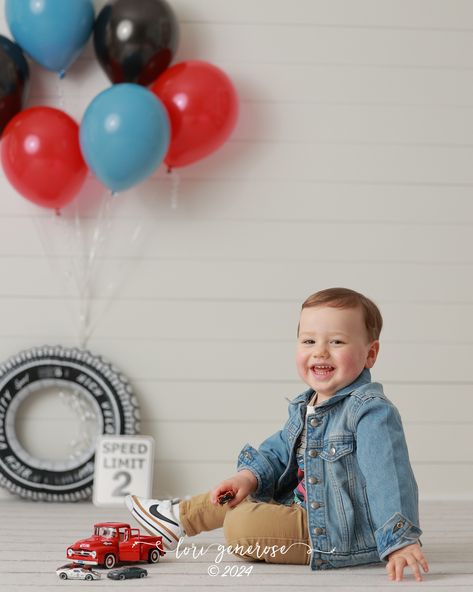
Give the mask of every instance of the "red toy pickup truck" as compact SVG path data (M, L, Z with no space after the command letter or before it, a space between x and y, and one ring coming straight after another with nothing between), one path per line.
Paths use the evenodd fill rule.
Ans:
M161 556L165 554L161 536L141 536L139 529L132 529L128 523L103 522L95 524L93 536L76 542L67 549L67 558L77 564L102 565L109 569L113 568L118 562L127 562L147 561L151 563L157 563Z

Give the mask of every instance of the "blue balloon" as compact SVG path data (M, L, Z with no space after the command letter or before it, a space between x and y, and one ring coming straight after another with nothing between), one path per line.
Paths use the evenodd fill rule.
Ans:
M92 0L6 0L5 9L7 22L11 32L16 41L32 59L47 69L63 74L77 57L84 46L93 30L95 15Z
M136 184L152 174L166 156L170 140L170 125L167 111L161 102L152 92L137 84L125 83L115 85L98 94L85 111L80 128L80 142L83 155L89 167L104 184L114 192L122 191Z

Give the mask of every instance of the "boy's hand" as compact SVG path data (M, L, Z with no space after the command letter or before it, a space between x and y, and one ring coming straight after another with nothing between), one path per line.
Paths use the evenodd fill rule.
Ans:
M408 565L410 566L416 580L421 582L422 578L418 563L422 566L424 572L428 572L429 568L428 564L424 556L418 543L414 543L399 549L389 554L386 569L387 570L389 579L399 581L403 579L403 574L404 568Z
M255 491L257 487L257 480L253 473L247 469L243 469L231 477L223 481L212 490L210 494L210 499L213 504L217 504L218 502L217 498L222 494L228 491L232 491L234 493L235 497L227 503L228 507L232 508L238 505L242 501L251 493Z

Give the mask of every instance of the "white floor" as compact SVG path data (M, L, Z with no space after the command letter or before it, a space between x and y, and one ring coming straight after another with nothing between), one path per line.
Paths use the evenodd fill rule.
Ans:
M106 586L114 586L122 590L152 589L158 591L189 589L235 590L244 588L246 592L261 590L295 590L302 588L325 590L329 588L337 592L371 589L378 591L397 589L444 591L473 591L473 502L428 502L421 505L421 525L425 533L422 539L425 553L430 564L430 571L421 583L415 582L410 574L400 583L388 581L382 564L313 573L308 567L248 563L225 553L222 562L216 563L218 548L208 548L211 543L224 545L221 531L216 531L185 540L190 553L194 544L206 553L195 557L191 554L177 558L175 554L167 554L159 564L147 566L150 575L142 580L111 581L106 578L92 582L60 581L54 572L56 568L66 563L65 548L75 540L88 536L95 521L130 520L126 510L99 509L88 503L72 504L47 504L11 499L0 501L0 592L48 591L59 588L97 590ZM218 569L218 575L209 575L208 570Z

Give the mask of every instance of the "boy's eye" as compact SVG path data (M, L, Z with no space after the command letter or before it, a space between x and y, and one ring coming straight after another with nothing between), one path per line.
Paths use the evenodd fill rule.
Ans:
M341 344L342 344L344 343L340 340L332 340L331 343L336 345Z
M314 344L315 342L316 341L309 339L307 339L302 342L305 344Z

